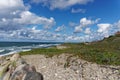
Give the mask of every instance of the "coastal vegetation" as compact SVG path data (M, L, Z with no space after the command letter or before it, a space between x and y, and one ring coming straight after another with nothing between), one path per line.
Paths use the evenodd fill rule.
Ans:
M30 51L24 52L20 52L21 55L26 55L39 54L46 55L46 57L51 57L55 55L59 55L64 53L65 55L65 53L70 54L72 54L72 56L76 56L82 59L86 60L90 62L94 62L98 64L107 65L120 65L120 34L115 34L117 35L111 36L108 38L106 38L100 41L84 43L65 43L58 46L66 46L62 49L60 49L55 46L54 47L46 48L42 48L34 49Z

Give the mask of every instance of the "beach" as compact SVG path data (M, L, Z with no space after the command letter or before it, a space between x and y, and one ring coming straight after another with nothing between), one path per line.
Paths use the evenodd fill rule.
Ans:
M93 63L80 59L76 57L71 57L71 55L69 54L62 54L58 56L48 57L44 56L46 55L28 55L22 56L27 62L28 63L35 66L37 71L43 74L44 78L44 80L120 80L120 66L115 66L103 65L99 65L95 63Z

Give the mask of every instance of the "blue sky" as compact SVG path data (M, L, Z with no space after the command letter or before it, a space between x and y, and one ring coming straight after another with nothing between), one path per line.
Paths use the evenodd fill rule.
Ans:
M114 34L118 31L120 31L120 0L0 0L0 41L49 41L76 42L89 42L104 39L102 38L107 37Z

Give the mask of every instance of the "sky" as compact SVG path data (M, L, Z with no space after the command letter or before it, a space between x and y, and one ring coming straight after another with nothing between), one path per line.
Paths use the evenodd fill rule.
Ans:
M0 41L38 41L42 42L46 41L51 42L88 42L100 40L115 34L118 31L120 31L120 0L0 0Z

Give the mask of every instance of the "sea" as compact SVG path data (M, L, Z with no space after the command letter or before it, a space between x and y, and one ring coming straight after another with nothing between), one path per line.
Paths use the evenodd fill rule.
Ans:
M48 47L60 45L62 43L56 42L0 42L0 56L3 56L16 53L23 51L23 52L26 51L30 51L31 49L40 48L48 48Z

